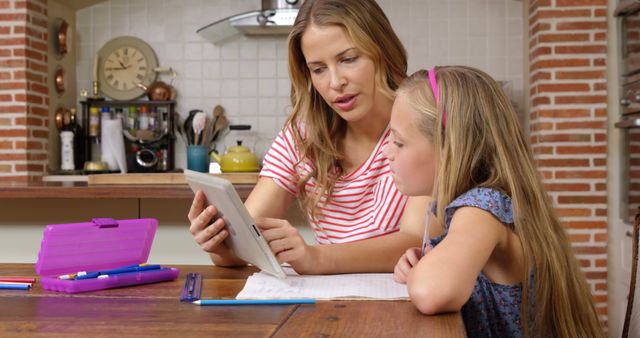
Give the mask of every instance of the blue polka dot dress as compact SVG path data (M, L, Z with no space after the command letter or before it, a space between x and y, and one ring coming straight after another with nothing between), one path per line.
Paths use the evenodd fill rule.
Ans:
M461 309L463 319L468 337L522 337L523 333L521 328L520 307L523 286L519 283L515 285L504 285L495 283L490 280L481 272L476 281L470 298ZM457 198L445 208L445 234L431 240L431 245L435 246L446 237L453 214L458 208L468 206L480 208L490 213L503 223L513 229L514 224L512 204L510 197L498 191L487 188L473 188Z

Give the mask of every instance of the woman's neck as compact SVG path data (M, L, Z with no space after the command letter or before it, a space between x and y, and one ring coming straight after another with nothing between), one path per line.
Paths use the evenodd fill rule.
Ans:
M383 132L387 127L390 120L393 101L378 93L378 97L374 103L374 108L367 116L367 117L358 121L348 123L345 137L350 138L351 140L363 142L377 142Z

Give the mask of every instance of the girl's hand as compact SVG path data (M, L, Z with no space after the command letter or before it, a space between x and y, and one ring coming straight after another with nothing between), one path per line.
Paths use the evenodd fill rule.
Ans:
M220 218L215 219L218 212L215 206L211 205L205 208L206 199L202 191L198 191L195 196L189 212L188 217L191 223L189 229L197 244L206 252L211 253L225 257L234 257L233 251L223 242L228 237L229 233L225 226L224 220ZM215 221L211 223L214 218Z
M257 227L259 227L264 238L280 263L289 263L295 271L301 274L308 273L313 266L317 266L312 246L307 245L297 229L291 225L288 221L281 219L260 217L255 219Z
M399 283L406 284L408 275L411 270L419 261L421 257L421 248L417 247L408 249L399 260L394 269L394 280ZM427 246L427 252L431 249Z

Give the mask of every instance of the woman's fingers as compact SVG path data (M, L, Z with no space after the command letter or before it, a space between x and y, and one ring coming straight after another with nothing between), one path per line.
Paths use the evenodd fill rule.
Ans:
M213 206L209 206L201 212L196 218L192 220L190 227L190 231L194 236L208 226L212 219L217 214L217 210Z
M188 215L188 220L192 221L201 213L204 208L205 199L203 194L202 191L197 191L191 205Z
M225 225L223 219L217 219L214 223L210 225L206 228L198 233L194 236L197 243L206 251L211 251L214 249L228 237L228 231L224 227Z

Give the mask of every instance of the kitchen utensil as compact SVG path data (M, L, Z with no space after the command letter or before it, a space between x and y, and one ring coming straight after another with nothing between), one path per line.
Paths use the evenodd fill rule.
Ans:
M259 165L257 156L251 152L249 148L242 146L242 141L238 140L236 146L231 146L222 157L215 152L211 152L211 157L220 164L222 172L255 172L259 171Z
M172 86L162 81L156 81L149 85L148 87L141 83L139 83L136 85L146 91L147 96L150 101L164 101L172 99L172 97L175 97L175 88Z
M71 36L69 33L69 24L65 20L61 18L56 19L57 32L57 36L54 40L55 44L55 48L57 59L61 59L68 51L70 47L71 40Z
M196 113L201 112L201 110L195 109L190 111L189 110L188 116L185 120L183 124L183 132L184 130L186 137L187 135L188 144L192 144L194 140L194 136L192 130L192 122L193 118Z
M200 136L206 124L206 116L204 112L199 112L194 115L193 121L194 143L195 144L199 144L200 140Z
M63 126L64 111L65 111L64 107L60 106L61 107L58 107L55 113L55 124L58 131L61 131Z
M65 89L65 73L64 68L60 67L56 69L55 76L55 88L57 93L60 94L64 93Z

